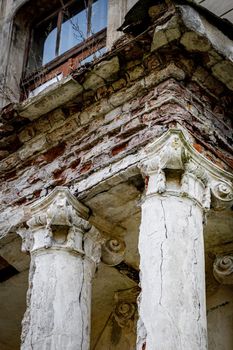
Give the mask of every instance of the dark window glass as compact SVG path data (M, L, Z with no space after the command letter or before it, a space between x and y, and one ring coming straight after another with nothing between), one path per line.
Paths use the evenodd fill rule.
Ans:
M41 24L33 29L32 33L31 42L28 61L28 70L30 71L34 70L38 70L41 66L52 60L55 56L55 52L57 32L57 18L53 16L53 18L46 21Z

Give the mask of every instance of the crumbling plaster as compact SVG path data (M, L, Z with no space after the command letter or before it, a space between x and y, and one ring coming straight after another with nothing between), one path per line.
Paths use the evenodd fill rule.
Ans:
M142 151L147 144L157 139L174 126L183 131L190 144L201 154L223 169L230 171L232 164L230 153L231 109L232 67L227 54L212 40L213 30L204 19L205 30L196 34L197 28L186 22L188 29L182 26L176 16L165 24L156 26L135 41L129 42L123 37L123 47L120 40L118 50L109 54L89 68L50 88L36 97L14 106L13 112L2 115L3 127L4 156L0 163L2 180L1 191L2 198L0 219L1 255L21 272L11 282L18 278L20 282L27 270L30 259L20 253L20 238L16 238L16 230L29 219L23 207L44 198L58 185L65 185L80 200L91 209L89 221L101 231L104 237L113 236L126 242L125 263L138 273L139 262L138 247L138 234L141 217L139 199L144 187L144 181L137 166L144 156ZM213 279L212 266L216 255L232 251L232 225L231 210L219 211L210 210L204 232L206 254L207 268L207 294L217 290L217 295L207 300L207 309L223 304L229 314L224 322L229 329L232 316L230 296L231 286L222 298L222 287ZM121 287L125 289L133 287L137 282L127 277L127 271L101 265L94 281L93 302L93 332L92 345L110 338L111 328L107 322L113 307L114 292ZM228 339L223 345L223 338L217 337L211 311L208 312L210 350L222 349L229 350L232 343L231 333L228 329ZM194 11L193 15L199 24L202 19ZM191 46L187 45L187 38L194 38ZM188 10L183 9L185 21ZM227 66L227 75L222 74Z

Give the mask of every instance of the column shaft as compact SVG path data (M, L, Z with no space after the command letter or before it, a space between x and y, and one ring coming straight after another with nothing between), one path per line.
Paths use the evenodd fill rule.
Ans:
M190 199L172 196L148 195L142 205L142 218L140 230L139 243L141 282L142 293L139 308L140 317L143 325L146 338L146 350L201 350L207 348L206 339L205 277L204 260L203 228L202 224L203 218L202 209Z
M33 254L31 263L32 265L29 278L30 282L29 301L28 310L24 318L25 339L22 345L22 349L31 349L35 350L52 349L89 349L90 308L91 304L90 293L86 290L92 286L87 280L89 275L84 272L86 262L79 256L71 252L60 250L49 250ZM85 300L85 307L82 306L82 300L85 294L87 300Z
M145 157L139 165L144 176L146 185L144 199L142 203L142 214L139 238L139 244L141 279L141 294L139 300L139 313L137 350L207 350L206 322L205 287L204 246L203 239L203 221L205 213L211 206L219 210L231 206L233 199L232 185L228 180L232 178L229 174L212 164L196 151L191 145L192 139L179 130L173 128L145 148L144 153Z

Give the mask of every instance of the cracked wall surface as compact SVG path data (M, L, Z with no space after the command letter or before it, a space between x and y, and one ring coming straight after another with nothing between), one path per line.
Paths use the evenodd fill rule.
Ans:
M29 261L28 257L23 258L19 251L20 241L16 236L16 229L24 224L28 219L23 207L44 198L58 186L65 186L91 209L90 221L100 229L104 237L112 235L126 241L125 261L116 268L101 267L96 283L95 308L101 317L93 316L93 350L97 349L113 339L112 349L126 348L135 342L135 319L131 316L128 328L121 328L113 316L113 288L128 289L138 283L139 270L138 237L141 215L138 202L147 182L136 168L142 157L141 152L146 145L161 136L168 130L175 127L187 132L190 143L197 151L222 169L232 172L232 115L233 97L232 92L233 72L231 59L233 43L227 35L208 22L208 18L198 14L197 10L186 6L171 6L165 13L155 5L150 11L150 25L141 33L134 33L135 29L123 35L114 43L114 47L101 58L88 66L73 72L69 78L49 88L35 97L21 102L15 101L1 111L0 122L0 196L0 243L1 253L21 274L25 274ZM182 201L177 205L160 201L156 207L160 222L153 225L163 234L163 238L148 246L139 242L140 251L148 250L156 263L156 273L152 278L155 294L148 285L144 287L150 297L157 298L158 310L151 310L162 319L163 303L166 299L165 310L177 308L188 298L185 281L190 267L189 260L195 260L200 251L200 243L195 234L198 224L193 218L199 218L198 208L190 204L184 211L184 221L177 223L176 229L186 253L185 227L190 227L193 234L191 255L177 254L177 241L169 235L169 228ZM231 232L232 224L231 211L207 214L207 228L205 233L206 269L209 346L210 350L230 350L233 343L232 334L229 330L232 319L231 287L221 287L213 278L211 268L216 255L233 251ZM183 310L183 318L169 321L178 325L173 334L168 334L168 342L171 336L178 348L186 345L178 343L180 328L185 330L186 322L193 320L193 327L202 332L202 315L198 313L190 316L187 310ZM172 286L168 280L176 279L176 262L180 258L183 262L184 293L176 301L171 293ZM141 336L140 345L143 350L148 329L150 305L145 303L141 325L138 331ZM193 289L190 295L199 305L198 281L190 280ZM10 32L11 22L7 16L2 34ZM164 276L164 270L167 265L174 271L174 276ZM48 330L54 316L52 306L49 315ZM119 36L114 32L109 38L110 44ZM14 55L10 59L15 60L17 48L12 42ZM199 339L193 339L194 348L200 346ZM9 45L7 34L3 38L4 46ZM111 281L109 289L102 291L108 280ZM106 307L104 312L101 302L102 292ZM166 206L170 206L171 217L166 214ZM117 337L120 327L121 333L129 339ZM110 30L115 30L116 22L112 21ZM37 280L42 282L46 277L43 273ZM34 295L35 307L39 301L38 295ZM1 56L2 67L8 58ZM149 332L156 333L156 323ZM10 13L10 2L4 10ZM155 236L154 227L148 236ZM4 286L12 288L8 280ZM222 328L221 321L226 326L227 332ZM41 329L45 331L46 325L42 324ZM145 225L150 227L149 218ZM221 329L220 336L215 329ZM18 281L19 277L15 276L13 280ZM130 1L131 7L136 1ZM19 0L13 5L18 6ZM213 289L213 295L208 294Z

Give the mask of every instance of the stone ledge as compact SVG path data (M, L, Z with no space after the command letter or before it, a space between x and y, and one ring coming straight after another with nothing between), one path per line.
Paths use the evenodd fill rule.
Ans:
M41 93L34 97L28 99L18 106L17 110L19 115L24 118L26 118L30 120L34 120L41 116L41 115L45 114L62 105L79 94L83 91L83 87L78 83L71 77L69 77L62 80L58 83L51 86L47 88Z

